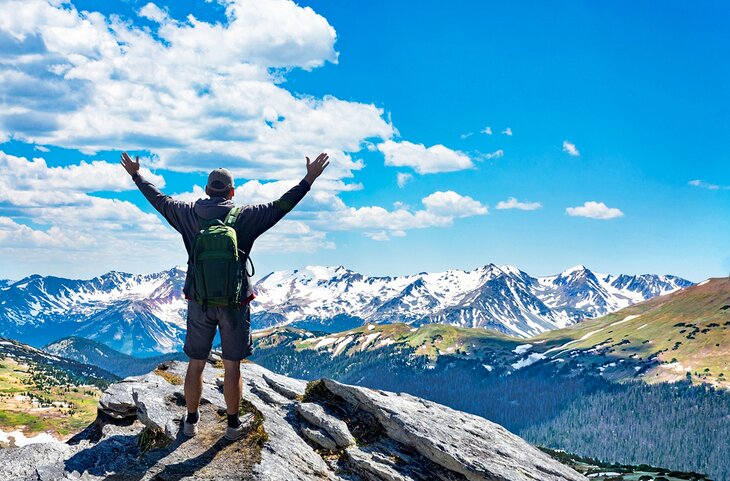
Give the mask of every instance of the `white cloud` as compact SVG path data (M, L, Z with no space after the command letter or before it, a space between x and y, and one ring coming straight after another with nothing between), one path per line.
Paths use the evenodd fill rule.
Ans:
M450 149L440 144L426 148L423 144L415 144L407 141L397 142L388 140L378 145L378 149L384 154L386 165L401 167L410 167L420 174L426 174L457 171L472 168L473 164L470 158L464 153Z
M88 192L137 189L121 166L97 161L60 167L49 167L43 158L30 160L0 152L0 170L4 173L0 178L0 262L6 270L22 275L32 272L49 273L49 269L60 275L90 274L100 267L134 269L147 271L151 263L160 268L184 262L184 249L178 235L163 223L157 215L143 211L130 202L93 196ZM164 179L148 172L149 177L164 185Z
M371 232L365 232L364 235L376 241L386 241L390 240L390 237L386 231L382 230L381 231Z
M566 213L571 216L575 216L606 220L616 218L623 217L623 213L619 208L608 208L604 202L586 201L583 206L573 207L566 208Z
M314 206L298 208L289 215L294 219L305 219L317 231L361 231L364 235L377 240L385 240L386 235L390 237L404 236L408 230L436 227L446 227L452 225L455 219L487 214L488 209L479 202L468 196L464 196L452 191L437 191L422 199L423 209L413 209L401 203L396 203L392 211L379 206L352 207L345 205L342 201L335 197L340 202L323 202Z
M409 173L404 173L401 172L397 173L397 184L399 188L402 188L409 182L413 179L413 175Z
M464 133L460 135L460 137L462 140L470 137L473 135L473 132L467 132L469 133Z
M508 136L512 136L513 134L512 129L509 127L507 128L501 132L503 134Z
M0 12L0 32L12 40L13 61L0 63L0 98L4 99L0 115L0 131L22 141L80 149L86 153L113 149L150 150L156 166L179 171L206 171L223 163L239 177L287 180L303 173L304 155L316 155L323 150L329 151L333 163L325 175L333 180L349 177L364 164L350 155L365 146L368 139L390 139L395 129L376 106L326 96L321 99L291 94L281 83L291 68L311 69L337 60L336 33L327 20L310 9L285 0L235 0L225 2L226 22L212 24L193 18L175 20L154 4L144 5L139 14L158 23L151 33L117 17L79 11L71 5L39 0L5 1Z
M511 197L507 200L498 202L495 208L501 210L506 209L531 210L536 210L541 208L542 204L539 202L522 202L518 201L515 197Z
M67 193L74 192L115 191L136 189L136 187L121 165L95 160L89 163L82 161L78 164L59 167L49 167L44 158L36 158L29 160L24 157L17 157L0 151L0 171L4 172L0 180L3 192L0 196L1 201L11 190ZM152 173L144 167L141 172L148 179L160 187L164 187L165 182L163 177Z
M158 6L151 2L140 9L139 14L140 16L156 22L158 23L169 22L170 18L168 12L159 8Z
M572 156L580 156L580 152L578 150L575 145L567 140L563 140L563 148L562 150Z
M696 179L688 182L689 185L710 190L730 190L730 185L722 185L706 182L702 180Z
M476 215L487 214L488 209L479 202L468 196L463 196L453 191L439 192L432 193L421 201L426 207L428 212L447 217L466 217Z
M36 145L35 147L34 145L34 150L36 150L45 153L49 152L51 150L46 147L40 145Z
M152 20L154 22L160 23L167 22L171 21L169 15L166 10L163 10L152 2L150 2L139 10L139 16Z
M490 126L488 126L481 130L480 132L486 135L491 135L493 134L492 130Z
M500 158L504 156L504 151L501 149L499 149L495 151L490 153L480 155L479 160L485 160L496 159Z
M287 248L304 251L335 247L327 235L334 231L353 230L379 238L405 235L409 229L450 226L456 218L487 214L487 208L474 199L451 192L436 192L422 200L423 208L369 206L357 208L347 206L338 194L362 188L361 184L345 182L365 165L355 154L364 148L382 150L388 165L407 166L422 174L473 168L470 157L441 145L429 146L389 140L397 132L384 111L374 105L291 93L285 87L286 74L296 67L307 70L337 61L335 28L311 9L286 0L224 0L226 20L212 24L189 16L184 20L171 18L169 12L149 2L138 13L156 24L152 29L135 27L133 20L77 10L71 3L52 0L0 0L0 35L9 40L0 65L0 141L10 138L36 144L41 151L49 146L77 149L90 156L104 150L150 151L142 174L162 188L165 180L147 169L160 168L183 172L205 172L224 165L238 177L253 179L235 188L238 203L269 203L299 181L305 172L304 157L329 152L332 163L314 189L295 210L257 242L257 251ZM185 262L185 253L178 235L144 204L143 210L128 201L91 195L99 191L123 191L136 188L115 159L83 161L62 167L51 167L44 158L28 159L0 153L0 231L0 263L47 274L51 265L61 275L87 274L114 268L143 271ZM196 186L178 197L189 202L205 196L202 187Z

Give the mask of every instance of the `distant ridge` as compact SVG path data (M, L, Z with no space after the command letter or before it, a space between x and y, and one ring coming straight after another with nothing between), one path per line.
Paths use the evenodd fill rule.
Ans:
M367 276L341 267L308 267L300 270L272 272L254 286L258 296L252 304L252 321L254 329L288 324L319 330L338 331L372 322L380 323L401 322L418 325L436 322L467 327L484 327L520 337L526 337L570 325L587 318L597 317L641 301L691 285L690 281L678 277L648 274L638 276L597 274L580 265L553 276L533 277L514 267L490 264L470 271L455 270L396 277ZM61 338L75 336L94 340L122 353L138 357L148 357L181 351L186 319L187 304L182 294L185 272L181 267L153 274L137 275L114 271L87 281L32 275L0 288L0 334L39 347Z
M43 347L43 351L81 363L100 367L122 378L146 373L154 369L160 363L171 360L186 360L187 356L183 352L166 354L144 358L138 358L122 353L111 348L102 343L81 337L72 336L52 342Z
M307 267L301 270L281 271L270 274L256 283L255 321L262 327L287 324L310 329L334 332L358 326L368 322L404 322L415 326L434 322L465 327L483 327L520 337L527 337L573 324L584 319L598 317L639 302L692 285L690 281L675 276L646 274L637 276L597 274L580 264L554 276L533 277L513 266L489 264L470 271L459 270L394 277L366 276L342 267Z

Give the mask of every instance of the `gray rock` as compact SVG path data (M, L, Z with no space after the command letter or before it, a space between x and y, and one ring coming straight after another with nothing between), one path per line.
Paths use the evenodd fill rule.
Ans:
M357 448L347 448L346 454L348 465L366 479L370 481L418 481L418 479L399 472L394 468L394 464L392 460L383 454L378 452L374 453L367 452Z
M49 481L64 478L64 460L71 456L76 452L86 447L86 444L72 446L59 442L30 444L22 447L0 449L0 479L4 480L31 481Z
M109 386L102 395L99 402L99 409L114 418L120 419L124 418L135 417L136 415L137 406L133 397L133 391L137 392L139 396L147 397L150 396L164 398L169 396L176 392L182 394L182 386L175 386L156 374L149 373L142 376L132 376ZM141 395L144 390L145 394Z
M137 416L139 421L147 427L162 432L168 439L174 439L177 435L180 426L180 422L184 413L184 409L173 409L169 402L165 402L165 399L154 396L150 396L150 391L144 390L139 391L133 390L132 394L137 410Z
M405 394L397 394L341 384L325 378L324 383L328 390L351 404L373 415L386 431L388 437L414 449L424 457L439 465L462 475L470 481L543 481L586 480L583 476L563 465L502 427L483 418L454 410L442 405Z
M314 403L298 403L295 409L305 420L327 432L337 444L340 448L345 448L355 443L355 440L345 422L325 412L321 405Z
M275 391L281 395L291 400L296 400L301 398L304 394L306 387L306 382L301 380L295 379L272 373L264 373L262 376L268 385Z
M255 364L246 363L241 366L242 376L244 380L244 398L250 401L262 413L264 420L264 428L268 435L268 440L261 449L261 461L253 467L252 479L259 481L291 481L337 480L341 479L327 464L318 453L311 448L299 433L298 427L291 425L292 403L282 406L278 404L270 404L257 396L255 392L264 390L269 387L262 375L274 374Z
M349 386L326 380L325 387L344 401L343 420L318 403L296 401L304 391L306 383L274 374L256 364L242 364L244 408L252 412L244 417L256 427L243 440L232 443L225 441L225 400L216 380L223 371L208 365L205 370L198 436L188 439L179 432L179 421L185 409L181 386L173 385L154 373L129 378L108 387L99 402L100 413L95 426L74 446L58 442L0 449L0 480L71 480L92 481L133 479L140 481L224 481L228 480L281 481L463 481L467 480L528 481L574 481L585 479L500 427L485 420L410 396L387 393ZM357 446L346 422L362 421L366 415L375 428L372 440ZM166 443L152 445L149 451L140 451L138 436L145 426L169 437ZM166 364L167 371L184 378L187 365L179 361ZM324 459L310 443L331 451L344 449L342 457Z
M316 428L311 428L307 426L302 426L301 431L304 436L316 444L320 447L330 451L338 451L338 446L336 443L324 430Z

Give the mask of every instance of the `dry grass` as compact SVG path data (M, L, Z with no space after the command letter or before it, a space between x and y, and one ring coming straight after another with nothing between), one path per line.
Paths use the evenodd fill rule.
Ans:
M168 382L173 385L183 385L183 379L179 376L169 371L158 368L153 372L158 375L164 379Z

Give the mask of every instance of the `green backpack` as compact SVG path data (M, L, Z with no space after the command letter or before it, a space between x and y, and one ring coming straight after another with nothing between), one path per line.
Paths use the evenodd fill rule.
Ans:
M209 305L216 306L231 306L240 304L245 296L245 290L247 281L244 270L248 256L242 250L238 249L236 233L233 227L242 208L234 207L227 215L224 221L217 219L206 220L198 217L200 231L195 239L191 253L191 262L194 272L193 284L195 300L205 308Z

